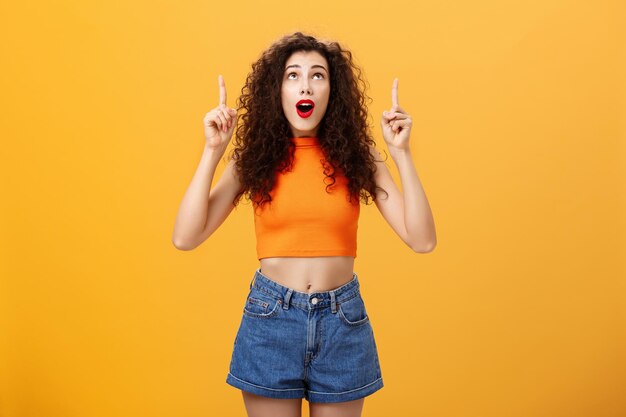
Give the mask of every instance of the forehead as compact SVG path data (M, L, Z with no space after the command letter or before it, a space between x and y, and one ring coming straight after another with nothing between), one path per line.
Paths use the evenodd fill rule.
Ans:
M285 69L290 66L294 65L298 65L303 68L306 67L318 67L320 66L327 70L327 62L323 55L316 51L297 51L292 54L287 60L285 65Z

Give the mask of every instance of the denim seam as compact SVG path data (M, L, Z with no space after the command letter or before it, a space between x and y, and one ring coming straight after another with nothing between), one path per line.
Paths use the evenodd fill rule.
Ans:
M300 390L304 390L304 388L300 388L282 389L278 389L270 388L254 384L236 377L231 373L229 372L230 375L237 380L250 385L260 388L268 390L277 391L289 391Z
M263 307L266 311L267 313L267 308L268 308L270 304L269 303L254 297L248 297L248 301L252 303Z
M324 333L323 322L321 319L319 322L319 338L318 342L316 346L316 350L315 355L312 356L311 361L312 361L317 358L318 355L321 350L322 341L324 340Z
M363 389L378 382L380 380L382 380L382 376L374 381L362 387L351 390L335 393L331 393L321 392L310 390L307 392L311 393L327 395L339 395L352 392L358 391Z
M244 314L250 316L248 317L261 318L270 318L276 316L278 313L278 309L281 304L282 306L282 301L278 299L273 309L268 313L258 313L252 312L248 310L244 307Z
M281 299L282 297L276 293L268 291L263 287L257 287L255 286L254 288L275 299Z
M340 316L347 325L352 326L359 326L364 324L369 321L369 315L366 315L366 317L357 321L353 322L348 320L348 318L344 316L343 310L339 306L338 311L338 312Z

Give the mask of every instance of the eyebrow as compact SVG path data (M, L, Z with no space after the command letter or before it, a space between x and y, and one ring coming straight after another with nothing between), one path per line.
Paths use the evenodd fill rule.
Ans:
M301 66L297 64L293 64L288 66L285 68L285 71L292 67L302 68L301 67ZM321 65L315 64L316 65L312 65L311 68L321 68L328 72L325 67Z

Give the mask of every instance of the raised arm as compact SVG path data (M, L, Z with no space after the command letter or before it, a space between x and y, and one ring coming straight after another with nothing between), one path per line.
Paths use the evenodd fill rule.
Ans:
M216 185L214 190L210 190L217 165L221 159L231 138L237 119L236 110L226 107L226 90L224 81L221 75L218 77L220 90L220 100L219 105L206 114L204 118L205 144L203 153L199 164L181 203L177 216L172 237L172 241L175 247L182 250L190 250L196 247L215 231L233 209L232 201L239 190L240 185L234 172L233 161L228 164L224 173Z
M387 144L390 154L399 172L403 191L399 191L384 163L378 163L378 169L376 177L378 185L389 190L389 199L378 201L377 206L386 220L406 244L410 246L414 251L424 253L431 252L437 244L435 225L432 212L422 185L415 168L409 145L409 140L412 124L412 118L398 103L398 79L394 79L392 90L392 109L382 113L381 124L384 139ZM369 149L376 156L375 149Z

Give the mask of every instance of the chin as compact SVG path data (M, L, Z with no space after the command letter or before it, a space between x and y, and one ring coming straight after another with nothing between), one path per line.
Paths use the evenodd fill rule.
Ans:
M313 124L299 125L292 125L293 127L299 131L305 132L306 131L314 131L315 129L318 125L318 123L311 123Z

